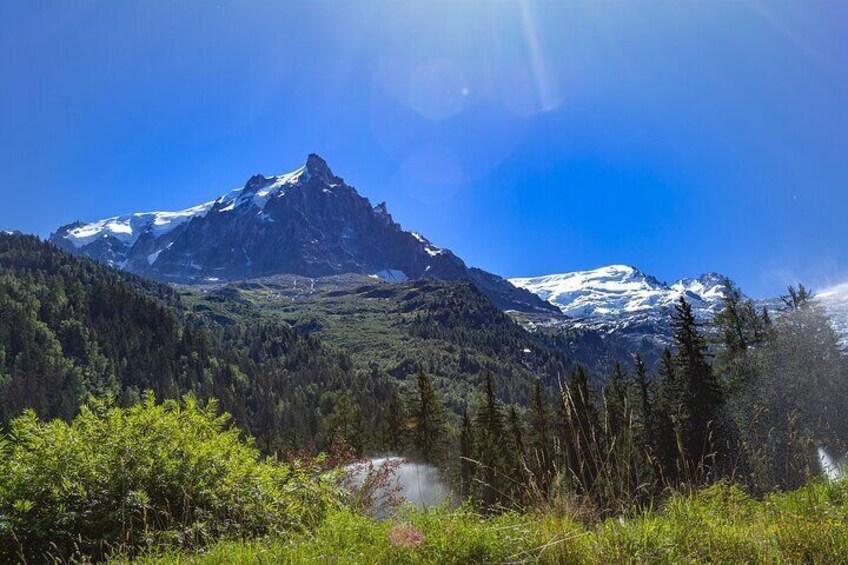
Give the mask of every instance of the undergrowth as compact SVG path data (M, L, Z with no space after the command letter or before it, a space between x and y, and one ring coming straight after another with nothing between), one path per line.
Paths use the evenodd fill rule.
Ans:
M391 520L377 521L344 509L331 513L315 530L287 538L273 537L251 541L222 541L199 553L173 553L141 560L146 565L250 563L369 563L392 564L423 563L555 563L596 564L619 563L841 563L848 554L848 486L837 483L812 483L794 492L775 494L756 501L736 487L722 484L711 486L692 496L673 496L660 509L626 517L610 518L596 524L582 525L565 516L508 513L486 518L465 507L453 510L443 509L406 513Z

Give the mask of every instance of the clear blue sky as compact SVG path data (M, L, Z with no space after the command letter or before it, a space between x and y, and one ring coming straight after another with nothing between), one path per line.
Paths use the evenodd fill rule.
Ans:
M23 0L0 4L0 227L47 235L60 224L133 211L184 208L243 184L252 173L281 173L299 167L308 152L322 153L334 170L374 202L385 200L397 220L477 265L506 276L533 275L627 262L667 281L712 270L732 275L751 295L766 296L799 279L819 288L848 278L848 2L797 0L569 2L393 2L99 1L50 2Z

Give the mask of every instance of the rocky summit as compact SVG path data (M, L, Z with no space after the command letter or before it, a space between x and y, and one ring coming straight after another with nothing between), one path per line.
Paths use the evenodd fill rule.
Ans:
M208 202L181 211L133 213L91 222L76 222L62 227L49 237L51 242L75 254L87 256L103 263L161 281L188 284L232 281L282 274L316 277L355 273L397 282L417 279L470 280L501 309L531 312L556 312L556 307L490 273L469 267L452 252L434 244L421 234L404 230L390 215L384 202L375 206L332 172L323 158L311 153L303 166L287 174L267 177L259 174L252 176L245 185Z

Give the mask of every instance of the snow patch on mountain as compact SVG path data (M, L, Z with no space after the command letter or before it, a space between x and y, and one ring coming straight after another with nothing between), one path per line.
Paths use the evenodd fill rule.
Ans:
M444 253L445 251L441 248L434 245L426 238L420 234L416 232L410 232L411 235L417 240L424 245L424 250L430 257L435 257Z
M391 269L383 270L369 276L372 278L394 283L404 282L408 281L409 277L403 271L399 270Z

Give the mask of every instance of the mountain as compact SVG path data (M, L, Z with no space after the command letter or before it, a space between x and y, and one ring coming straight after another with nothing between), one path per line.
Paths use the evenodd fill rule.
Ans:
M703 320L709 319L720 309L727 278L714 273L706 274L694 279L685 279L669 285L630 266L613 265L593 270L526 278L511 279L512 284L530 291L559 308L566 315L574 319L574 324L610 332L655 325L666 317L671 308L682 296L690 302L699 318Z
M707 322L722 308L722 299L728 280L721 275L713 273L705 274L697 278L681 280L669 285L630 266L613 265L591 270L525 278L515 278L510 280L514 285L532 292L557 307L567 317L547 319L543 316L524 317L525 324L549 332L567 332L570 352L572 356L602 370L616 359L626 359L639 350L649 359L655 359L663 348L670 343L672 332L670 317L673 306L682 295L690 302L698 319Z
M305 165L290 173L268 177L254 174L245 185L211 201L181 211L126 214L88 223L78 222L59 228L49 240L69 252L161 281L191 284L242 280L278 274L291 274L316 277L355 273L397 282L418 279L470 280L502 310L552 312L555 308L531 294L488 272L470 268L452 252L437 246L419 233L404 231L388 212L385 202L375 206L332 172L321 156L310 154Z

